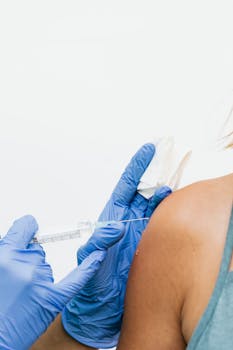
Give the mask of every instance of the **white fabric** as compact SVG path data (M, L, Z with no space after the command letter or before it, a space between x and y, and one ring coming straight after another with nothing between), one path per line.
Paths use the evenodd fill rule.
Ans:
M154 193L155 190L165 185L169 186L173 191L195 182L218 177L233 173L233 149L229 149L220 151L216 150L209 151L197 149L188 149L184 146L175 142L174 137L164 137L155 142L156 152L148 168L142 177L138 187L138 192L146 198L150 198Z
M146 198L150 198L156 190L162 186L167 185L173 190L177 189L185 167L190 158L192 151L181 145L176 142L174 138L170 136L171 137L164 137L155 142L156 152L148 168L142 177L140 182L138 186L138 192Z

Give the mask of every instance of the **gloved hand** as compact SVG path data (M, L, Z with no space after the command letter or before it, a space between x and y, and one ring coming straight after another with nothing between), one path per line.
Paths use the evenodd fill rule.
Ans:
M27 350L47 328L68 301L81 290L87 282L95 273L100 266L106 255L106 251L93 251L82 263L79 267L74 270L63 280L55 285L53 282L53 276L51 268L45 261L45 254L42 248L39 244L30 244L31 240L38 229L38 225L32 216L25 216L15 222L5 237L0 242L0 350ZM117 225L98 230L104 240L106 235L105 247L109 247L121 238L123 234L123 229L122 225Z
M63 325L66 331L74 338L81 343L96 348L110 348L116 346L118 339L121 326L126 286L129 271L135 251L148 221L137 221L126 224L126 232L122 240L109 249L106 258L95 276L88 282L86 286L72 301L68 303L63 311L62 318ZM157 191L149 201L137 193L137 187L141 177L152 159L155 151L154 145L150 144L146 144L139 150L133 158L123 174L110 199L99 218L100 221L129 219L146 217L150 217L156 207L165 197L171 193L170 188L164 187ZM103 242L99 237L97 232L95 232L85 246L81 247L78 252L78 265L96 249L105 249Z

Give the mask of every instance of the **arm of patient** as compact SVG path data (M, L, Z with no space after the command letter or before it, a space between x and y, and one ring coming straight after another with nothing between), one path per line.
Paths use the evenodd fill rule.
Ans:
M156 210L144 233L133 262L130 273L127 288L124 317L121 335L117 350L181 350L185 349L202 314L208 303L217 278L227 230L232 204L232 177L197 183L174 193L164 200Z
M125 311L121 336L117 350L172 350L181 350L185 349L186 345L181 332L181 317L182 307L184 300L184 285L183 280L184 266L187 262L178 253L180 249L184 249L184 243L181 238L178 240L173 237L174 232L170 230L168 219L164 211L158 208L144 233L133 263L130 273L127 290L125 306Z
M61 316L58 316L51 326L48 329L45 334L41 336L37 342L31 347L31 350L65 350L63 349L70 350L94 350L93 348L83 345L79 343L71 337L68 334L64 329L62 325L61 318Z

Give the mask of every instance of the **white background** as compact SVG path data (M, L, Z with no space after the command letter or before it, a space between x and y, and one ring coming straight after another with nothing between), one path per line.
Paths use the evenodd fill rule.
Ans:
M186 1L139 1L135 0L43 1L9 1L0 1L0 232L4 234L14 218L30 213L38 219L41 233L75 227L77 220L85 218L96 219L126 164L138 147L159 135L172 134L188 143L204 146L213 140L233 101L233 36L232 1ZM78 242L74 241L46 247L53 268L58 279L75 264L75 254Z

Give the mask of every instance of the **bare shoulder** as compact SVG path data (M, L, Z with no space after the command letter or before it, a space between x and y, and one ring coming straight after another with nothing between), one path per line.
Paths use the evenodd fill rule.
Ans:
M142 348L146 350L158 349L164 350L169 349L184 350L208 302L215 284L221 259L232 206L233 188L233 177L231 176L196 183L177 191L164 200L155 211L143 235L133 262L129 277L126 296L125 309L122 332L120 341L119 350L136 350Z
M174 238L188 238L189 234L194 237L195 241L201 240L202 242L210 233L210 222L207 221L209 217L213 218L217 215L219 223L223 223L221 219L225 220L231 210L233 190L233 176L227 176L225 177L203 181L195 183L175 192L166 198L156 210L150 222L150 227L153 227L153 231L159 231L158 234L166 233L168 235ZM213 221L213 226L217 225L215 221ZM185 237L181 236L185 233Z
M147 251L149 246L156 251L156 258L154 260L158 259L156 263L158 270L162 264L167 274L168 280L172 280L173 291L178 295L180 318L183 336L188 341L204 310L207 305L216 281L222 257L229 220L232 207L233 189L232 175L219 178L198 182L184 188L174 193L161 203L155 212L143 237L142 246L146 246Z

